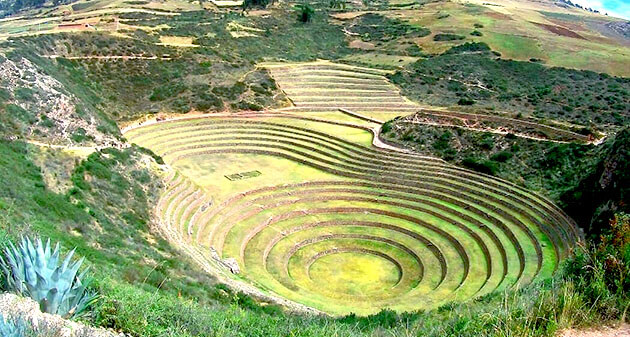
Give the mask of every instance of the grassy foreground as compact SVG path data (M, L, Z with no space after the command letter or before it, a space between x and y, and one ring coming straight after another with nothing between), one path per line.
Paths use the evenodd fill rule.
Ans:
M95 322L102 325L114 327L139 335L154 336L192 336L196 335L219 336L455 336L552 336L560 329L573 326L587 326L605 321L623 319L630 302L627 293L630 282L622 276L630 270L630 255L629 216L620 214L612 223L612 231L599 246L591 248L581 248L573 259L569 259L555 278L534 284L518 292L494 293L473 301L461 304L446 305L436 310L399 315L389 311L362 318L350 316L335 320L323 317L288 315L279 312L263 313L264 309L250 305L240 298L237 305L205 306L186 299L158 292L153 293L140 290L132 286L106 280L99 283L100 290L106 294L103 304L97 309ZM610 261L616 261L615 267L611 266Z

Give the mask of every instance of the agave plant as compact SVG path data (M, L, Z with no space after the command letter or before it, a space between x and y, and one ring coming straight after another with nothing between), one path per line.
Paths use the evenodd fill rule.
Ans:
M5 337L26 337L26 327L23 321L19 320L14 321L8 320L0 313L0 336Z
M9 290L23 296L30 297L39 303L40 309L44 312L60 315L64 317L77 317L83 315L88 307L96 301L98 297L95 293L86 290L86 285L80 281L85 279L87 268L81 274L77 274L84 260L83 258L71 264L74 249L67 255L60 265L60 247L58 242L52 252L49 239L44 246L40 238L34 243L28 238L22 238L21 242L17 248L12 242L4 250L4 257L0 257L0 265L4 273L5 282Z

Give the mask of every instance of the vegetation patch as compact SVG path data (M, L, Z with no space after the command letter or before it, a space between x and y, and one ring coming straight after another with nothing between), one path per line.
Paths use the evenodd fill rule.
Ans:
M463 98L473 99L476 106L492 110L507 111L535 116L539 118L550 118L578 123L584 125L609 123L623 126L630 117L628 113L630 105L630 81L625 78L619 78L593 72L551 67L547 67L538 63L498 59L482 44L465 44L464 47L457 47L438 56L411 64L404 71L400 71L390 77L393 82L401 86L406 95L430 104L446 106L455 104ZM473 52L462 52L462 48Z
M363 41L370 42L386 42L397 39L401 37L408 37L410 38L421 37L429 35L430 31L424 28L406 23L397 19L393 19L377 14L368 13L360 16L353 21L349 26L349 31L360 36Z
M438 33L433 36L433 40L436 41L454 41L461 40L465 39L465 37L461 35L454 34L448 33Z
M263 174L259 171L255 170L256 171L250 171L241 173L237 173L224 176L228 179L228 180L233 181L250 178L257 177Z

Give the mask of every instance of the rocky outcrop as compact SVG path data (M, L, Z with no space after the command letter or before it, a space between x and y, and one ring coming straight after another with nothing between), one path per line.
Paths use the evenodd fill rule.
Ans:
M607 24L607 27L629 39L630 39L630 21L615 21Z
M6 130L11 132L12 137L18 129L20 137L30 139L41 140L51 144L64 145L88 144L110 147L120 147L120 142L114 136L103 131L102 127L106 122L79 102L78 98L67 91L63 84L56 79L48 75L37 65L25 58L14 60L0 57L0 87L3 91L2 95L4 99L0 103L0 110L6 110L9 121L3 121L16 125Z
M123 337L126 335L116 333L112 331L88 326L80 323L64 319L60 316L41 312L37 303L33 300L8 293L0 294L0 312L5 317L12 319L20 319L25 322L35 331L36 335L40 335L54 337Z

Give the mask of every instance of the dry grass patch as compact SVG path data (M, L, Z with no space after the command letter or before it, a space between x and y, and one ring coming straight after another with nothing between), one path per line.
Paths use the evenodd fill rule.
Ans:
M165 45L179 47L198 47L198 45L193 44L193 39L192 37L170 36L160 36L160 41L159 45Z

